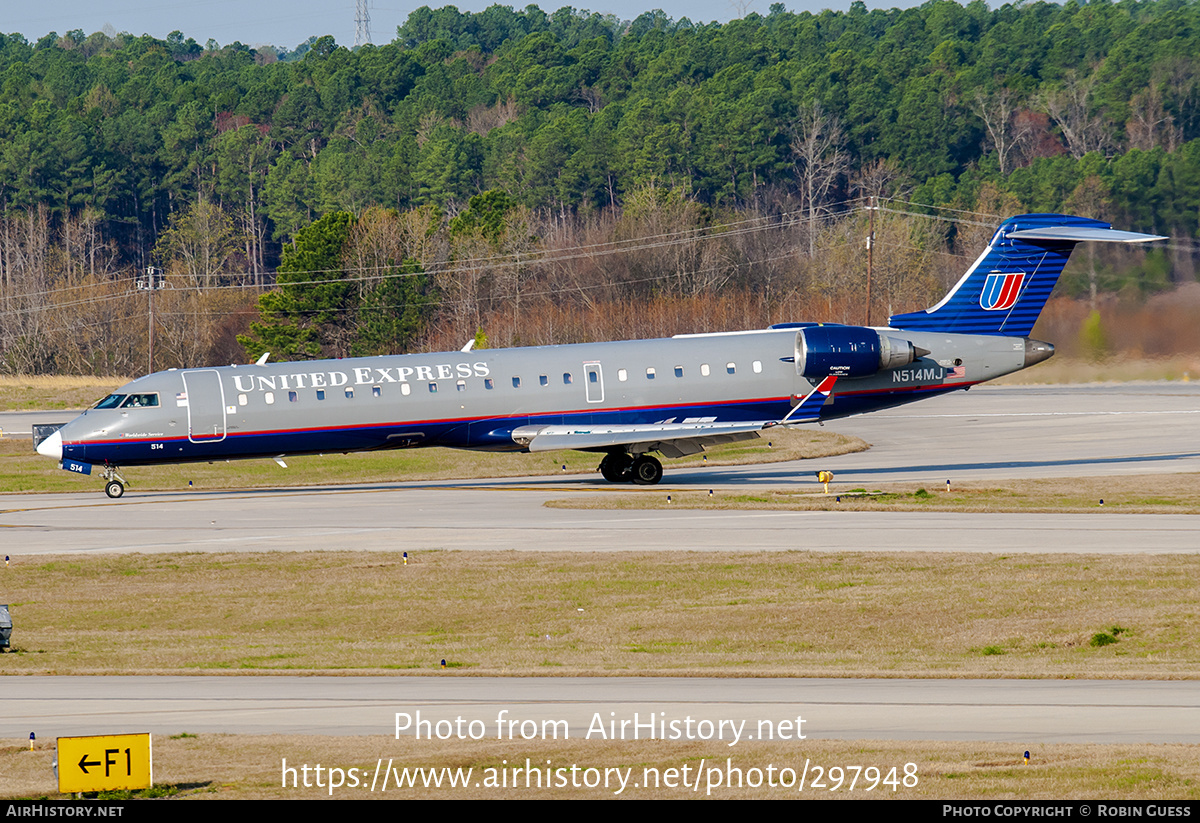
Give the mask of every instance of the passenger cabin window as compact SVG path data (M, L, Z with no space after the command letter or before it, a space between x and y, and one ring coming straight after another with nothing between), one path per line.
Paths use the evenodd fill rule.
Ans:
M456 384L457 391L461 392L466 390L466 385L465 380L458 380Z
M647 379L651 380L655 379L656 375L656 370L652 367L646 369L646 375Z
M589 382L594 384L598 382L598 373L595 371L589 371L588 376Z
M512 384L514 388L520 388L521 384L521 378L518 376L513 376L512 379Z
M757 360L752 362L752 366L753 372L757 374L762 372L762 362Z
M246 406L248 403L248 399L246 394L238 394L238 404L241 406Z
M266 404L270 405L274 404L275 399L273 392L266 392L264 395L264 399Z
M345 390L345 397L348 399L353 399L354 395L354 389L351 387L347 387Z
M730 375L735 374L736 368L735 363L729 362L731 363L727 363L727 371Z
M411 385L406 382L401 384L401 391L402 395L407 396L411 395Z
M325 391L322 389L318 389L316 392L316 396L317 400L322 401L325 399Z
M484 385L485 389L490 390L494 389L494 382L492 378L484 378Z
M432 393L437 393L438 387L437 382L431 382L427 385L429 385L429 391L432 395Z
M297 392L293 391L289 391L288 396L289 402L293 402L293 403L298 401L298 396Z
M684 375L684 368L681 366L675 366L674 369L674 373L677 378L682 378Z
M564 384L570 384L573 382L571 373L563 373L563 380Z
M543 374L539 376L539 381L540 385L544 387L548 385L549 380L547 375Z
M381 397L381 386L376 385L372 387L372 395L375 397Z
M709 364L705 363L700 366L701 375L706 377L710 375L710 369Z
M622 368L623 369L619 369L617 374L619 381L624 382L628 380L628 374L627 370Z

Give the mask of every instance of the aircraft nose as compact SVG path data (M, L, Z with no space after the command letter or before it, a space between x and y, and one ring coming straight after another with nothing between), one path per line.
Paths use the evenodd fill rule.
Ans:
M55 431L48 437L38 444L36 450L38 454L58 460L62 460L62 445L63 441L60 431Z

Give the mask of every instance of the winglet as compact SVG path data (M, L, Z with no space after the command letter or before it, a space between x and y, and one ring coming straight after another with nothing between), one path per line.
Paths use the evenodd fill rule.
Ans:
M815 420L819 418L821 408L832 393L833 388L838 379L837 375L829 375L823 379L816 388L790 411L784 418L774 425L785 425L799 412L798 422Z

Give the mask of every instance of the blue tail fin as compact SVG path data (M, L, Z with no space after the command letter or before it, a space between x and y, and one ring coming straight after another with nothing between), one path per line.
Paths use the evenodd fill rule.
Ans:
M1007 219L999 228L984 252L941 302L927 310L891 316L890 326L897 329L1025 337L1029 335L1076 243L1084 241L1139 242L1164 238L1142 234L1112 230L1110 224L1091 219L1055 214L1027 214Z

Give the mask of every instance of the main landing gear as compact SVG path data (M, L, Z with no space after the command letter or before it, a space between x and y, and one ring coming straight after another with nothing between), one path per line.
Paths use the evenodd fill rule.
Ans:
M105 481L105 492L108 497L112 499L117 499L123 496L125 488L125 481L117 472L116 467L110 466L105 466L103 473Z
M605 456L599 467L601 474L607 481L616 483L629 482L639 485L653 485L659 483L664 475L661 461L646 453L635 458L623 452L611 452Z

